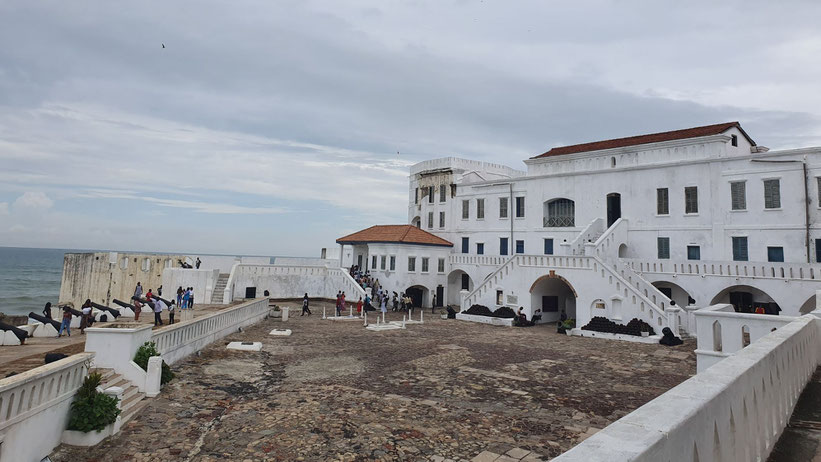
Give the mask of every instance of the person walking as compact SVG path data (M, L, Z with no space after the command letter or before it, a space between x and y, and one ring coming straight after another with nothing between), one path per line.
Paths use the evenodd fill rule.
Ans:
M143 289L140 282L137 282L134 293L134 297L141 298L143 293Z
M346 307L346 295L344 291L343 291L341 295L340 304L340 308L342 312L343 310L344 311ZM340 316L341 314L341 312L340 311Z
M380 304L380 309L383 314L383 318L384 320L384 316L387 312L387 306L386 299L383 297Z
M182 288L180 288L182 292L182 309L187 309L190 297L190 292L188 289L182 290Z
M157 298L153 300L154 306L154 325L157 326L163 325L161 317L161 313L163 309L167 309L167 307L163 301Z
M310 316L311 312L309 308L309 298L307 293L304 294L304 295L302 307L302 314L299 316L302 316L306 314Z
M174 323L175 309L175 305L173 300L172 300L170 305L168 305L169 321L169 325L175 324Z
M52 319L52 314L51 309L52 305L51 302L47 302L44 307L43 312L44 317L50 320Z
M137 298L133 299L133 304L135 308L134 310L135 316L135 321L139 321L139 317L141 312L142 304Z
M340 307L341 299L341 292L340 290L337 294L336 299L336 304L335 302L336 308L336 315L337 317L341 316L341 311Z
M195 265L196 269L199 269L201 264L201 261L199 257L197 257Z
M88 326L89 319L91 316L92 308L90 299L87 299L83 305L81 309L82 313L81 319L80 328L81 335L84 335L84 331Z
M361 314L363 305L363 302L362 297L359 297L359 299L357 303L357 313L360 314Z
M193 287L189 287L189 296L188 309L193 309L194 305L194 289Z
M432 300L431 313L433 314L435 311L436 304L437 302L437 298L435 294L434 293Z
M68 306L63 306L63 315L61 325L58 334L57 338L60 338L62 335L64 329L70 338L70 325L72 317L72 314Z
M177 306L178 306L182 307L182 303L183 291L181 286L179 286L177 291L176 294L177 299L176 300Z

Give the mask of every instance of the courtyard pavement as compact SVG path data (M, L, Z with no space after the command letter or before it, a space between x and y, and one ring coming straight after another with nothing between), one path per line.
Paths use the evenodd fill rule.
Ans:
M693 340L674 348L661 346L565 336L555 333L555 327L507 328L443 319L427 312L424 325L410 325L404 330L376 332L363 329L361 321L322 321L322 307L315 303L312 317L299 317L299 307L292 305L290 321L271 318L223 339L172 367L177 377L116 435L93 448L58 447L51 457L53 461L282 460L292 461L443 460L548 460L696 373ZM263 341L261 352L243 352L224 349L229 341ZM270 329L287 327L294 332L290 337L268 336ZM401 320L401 314L389 313L390 320Z

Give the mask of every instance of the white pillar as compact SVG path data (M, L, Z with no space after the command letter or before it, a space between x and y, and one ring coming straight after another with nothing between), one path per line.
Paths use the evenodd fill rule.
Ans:
M282 321L284 322L288 321L289 315L289 307L283 307L281 308L282 312Z
M161 383L162 359L160 356L154 356L149 358L147 368L145 391L146 397L156 397L160 392Z
M667 316L667 321L668 325L672 331L675 336L680 336L680 329L679 316L682 310L676 306L669 306L665 308L665 312Z

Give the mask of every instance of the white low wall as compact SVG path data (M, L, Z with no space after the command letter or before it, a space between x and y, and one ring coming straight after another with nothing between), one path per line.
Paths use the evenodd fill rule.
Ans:
M98 368L110 368L128 380L142 392L146 392L146 373L133 360L138 348L151 339L152 325L132 325L128 327L118 327L116 322L100 327L86 328L86 335L85 352L95 353L94 366Z
M489 316L472 315L460 312L456 314L456 319L465 321L488 324L492 325L512 327L513 323L513 318L501 318Z
M337 291L345 291L348 301L356 301L360 296L364 298L365 292L350 276L347 271L339 268L331 268L315 266L286 266L264 265L246 265L242 264L236 266L232 271L226 291L230 294L229 300L241 299L245 297L245 291L247 287L256 287L256 295L260 297L267 289L270 293L272 298L302 298L306 292L311 298L335 298Z
M768 334L724 360L720 367L711 368L689 379L602 430L554 460L562 462L598 460L648 462L679 460L694 461L766 460L788 421L800 394L819 364L821 357L821 321L813 315L805 315Z
M697 356L697 371L701 372L720 361L745 347L744 332L748 334L750 344L798 318L793 317L759 314L737 313L731 304L719 304L698 310L693 313L696 320L698 336L697 348L695 352Z
M168 326L154 331L151 340L155 342L158 351L166 363L172 364L195 352L200 350L209 344L232 333L236 332L239 328L254 324L267 316L270 310L268 306L268 298L260 298L189 321Z
M162 278L164 298L176 301L176 290L181 286L184 290L188 287L193 287L195 299L195 304L210 304L213 290L219 275L219 269L208 270L200 269L167 268L163 270Z
M82 383L94 354L82 353L49 364L38 367L14 376L0 380L0 462L31 462L39 461L50 454L53 449L60 444L63 431L67 426L71 401L76 391Z

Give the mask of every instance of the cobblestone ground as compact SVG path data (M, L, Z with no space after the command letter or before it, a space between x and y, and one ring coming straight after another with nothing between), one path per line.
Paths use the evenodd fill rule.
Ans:
M53 461L282 460L469 460L485 450L500 455L514 448L529 450L549 459L696 373L693 340L675 348L559 335L553 327L503 328L426 316L424 325L409 325L406 330L375 332L363 329L361 322L323 321L319 306L311 317L292 316L287 323L271 318L215 343L198 355L174 365L177 377L116 435L93 448L59 447L52 456ZM238 352L224 349L228 341L263 341L262 352ZM268 336L271 328L292 328L291 337Z

